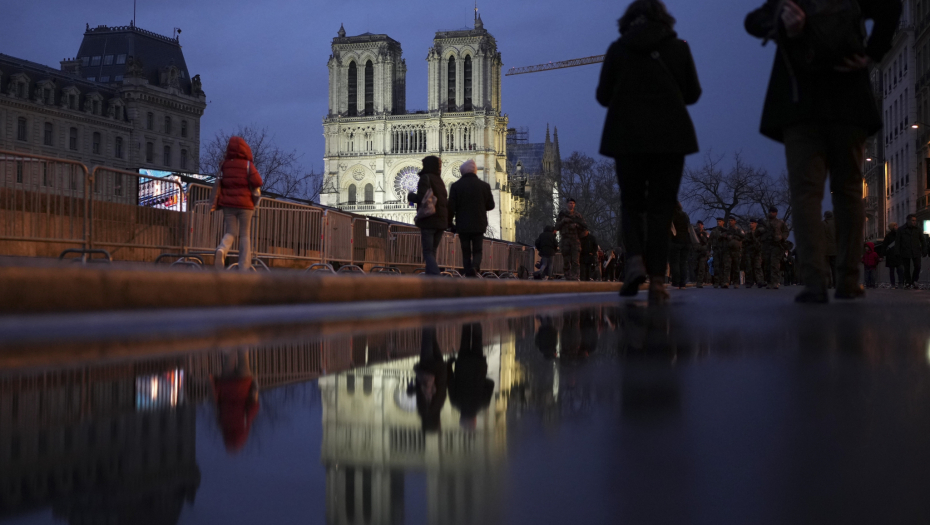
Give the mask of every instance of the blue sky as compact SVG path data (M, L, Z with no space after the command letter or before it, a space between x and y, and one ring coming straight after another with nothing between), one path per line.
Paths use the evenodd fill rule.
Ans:
M269 0L260 2L137 0L137 26L170 36L174 27L182 28L181 41L190 73L201 75L209 104L202 121L202 139L243 123L268 128L282 147L298 151L307 167L321 168L323 151L322 118L328 110L328 62L331 40L343 23L349 35L366 32L385 33L402 43L407 66L407 109L426 108L426 55L436 31L470 26L475 8L472 1L345 0L340 2ZM727 0L667 0L668 7L678 20L678 34L690 42L704 90L703 98L690 110L698 131L702 153L688 158L689 164L699 163L704 152L729 155L740 150L745 160L777 174L785 169L781 146L757 134L761 108L775 46L762 47L742 30L743 17L758 4ZM496 37L506 68L601 54L618 35L615 24L628 2L533 0L504 0L477 4L487 29ZM563 157L576 150L596 157L605 110L593 100L600 65L589 66L502 78L503 105L512 126L529 126L531 141L543 141L546 123L558 126ZM126 25L133 16L131 0L85 0L81 2L55 1L20 3L15 10L5 10L6 30L0 33L0 52L53 66L76 54L86 24Z

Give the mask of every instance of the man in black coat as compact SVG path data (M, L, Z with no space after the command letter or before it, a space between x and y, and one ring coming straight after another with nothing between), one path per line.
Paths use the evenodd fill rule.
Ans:
M487 360L483 352L482 328L480 323L471 323L463 326L460 347L456 358L452 361L452 365L448 383L448 396L452 406L458 409L460 413L460 425L466 429L475 429L477 420L477 414L489 406L493 397L494 387L494 381L487 377L488 367Z
M550 276L551 272L552 258L558 250L558 242L555 235L555 229L551 226L545 226L544 230L536 240L535 245L537 252L540 257L539 268L535 274L535 278L545 280Z
M487 212L494 209L495 205L490 185L477 177L475 160L468 160L460 166L461 178L451 185L448 200L450 223L454 218L454 231L458 234L461 246L464 272L467 277L474 277L480 274L480 268L483 251L484 234L488 226Z
M823 303L828 301L826 290L827 268L820 214L825 179L829 171L837 235L837 299L852 299L865 295L859 281L859 264L863 247L864 208L862 202L862 164L865 138L880 130L882 122L871 88L867 65L879 62L890 47L901 13L901 0L861 0L845 3L839 14L825 16L815 10L825 2L810 1L770 0L746 17L745 27L750 34L759 38L777 40L778 46L762 117L761 134L785 144L801 281L806 287L796 298L797 302ZM827 33L851 44L843 47L842 56L830 56L815 44L812 35L820 31L824 22L834 22L845 16L851 22ZM859 39L865 19L875 22L867 43L861 50L852 46ZM860 16L852 16L858 8Z
M918 289L917 285L921 268L921 258L926 252L926 246L923 233L917 225L916 215L909 214L905 225L897 230L897 238L896 255L903 268L904 280L904 287Z

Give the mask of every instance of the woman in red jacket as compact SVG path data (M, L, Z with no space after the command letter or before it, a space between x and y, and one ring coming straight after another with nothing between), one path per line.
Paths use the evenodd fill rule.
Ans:
M220 167L221 177L218 182L220 186L216 202L216 209L223 208L224 220L224 235L215 253L215 268L220 269L225 268L225 257L232 245L238 230L239 244L239 270L244 271L251 269L250 236L251 219L254 213L253 190L261 189L262 179L254 165L252 152L245 140L237 136L229 138L225 159Z

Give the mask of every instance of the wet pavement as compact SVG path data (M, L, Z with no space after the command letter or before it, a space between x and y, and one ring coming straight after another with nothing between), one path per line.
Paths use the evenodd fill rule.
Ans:
M358 305L354 312L299 307L120 314L97 317L25 317L0 320L0 524L91 523L317 523L340 524L451 523L655 523L738 524L853 523L930 523L930 295L923 291L878 290L865 301L806 307L792 304L790 290L688 290L674 294L671 306L657 310L604 295L554 298Z

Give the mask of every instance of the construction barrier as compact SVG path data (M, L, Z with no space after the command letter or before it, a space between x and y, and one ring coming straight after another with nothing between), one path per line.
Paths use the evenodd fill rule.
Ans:
M353 264L357 265L368 271L377 266L389 266L389 224L366 217L355 217L353 221Z
M324 220L324 213L322 209L306 205L271 199L262 197L257 205L250 238L254 257L268 259L285 259L302 261L308 263L323 262L324 240L320 234Z
M87 248L90 236L88 185L89 174L86 166L78 162L0 150L0 240L54 243L69 247Z
M562 254L559 253L552 256L551 265L552 263L552 269L550 273L551 277L562 276L564 275L564 262Z
M389 259L391 264L400 268L405 268L410 271L424 266L422 255L422 250L420 229L414 226L399 225L393 224L389 226Z
M351 264L353 257L353 248L352 244L353 238L352 216L331 210L325 210L323 217L324 230L323 235L323 257L326 262L337 262Z

